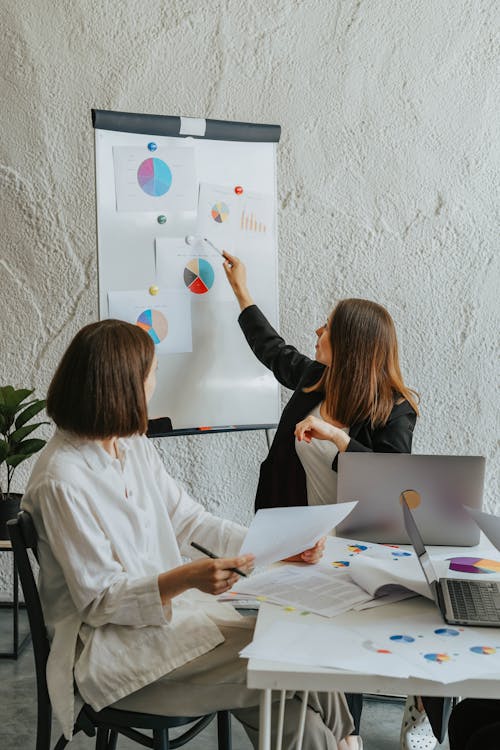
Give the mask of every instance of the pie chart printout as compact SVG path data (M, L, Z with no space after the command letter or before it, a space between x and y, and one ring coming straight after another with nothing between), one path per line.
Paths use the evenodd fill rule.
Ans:
M444 663L451 660L451 657L446 653L428 653L424 654L424 658L429 661L440 663Z
M156 158L148 158L141 163L137 172L137 178L140 188L147 194L154 197L159 197L166 194L170 189L172 182L172 173L168 165L162 159Z
M211 215L214 221L218 223L224 223L229 217L229 209L226 203L222 201L218 201L212 206Z
M146 309L138 316L136 324L147 332L156 345L165 339L168 333L168 322L165 316L159 310L151 309Z
M474 646L470 648L470 651L476 654L488 655L492 655L495 654L497 649L495 647L487 646Z
M467 557L457 557L450 559L449 569L454 571L477 574L484 573L496 573L500 572L500 562L494 560L481 558Z
M197 258L188 262L184 270L184 282L187 288L193 293L199 295L206 294L211 288L215 279L215 274L213 268L209 262L202 258Z

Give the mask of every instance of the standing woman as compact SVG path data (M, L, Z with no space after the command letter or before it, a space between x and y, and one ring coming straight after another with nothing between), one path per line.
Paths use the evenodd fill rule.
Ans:
M230 708L257 747L260 692L246 688L246 664L237 653L252 640L254 621L240 616L231 606L218 603L213 596L228 590L238 578L236 569L249 569L252 555L237 556L247 529L211 515L187 495L166 472L151 442L146 437L147 403L155 387L156 360L153 341L141 328L115 319L87 325L74 337L51 382L46 409L58 427L33 469L21 506L32 515L39 540L40 594L51 642L46 674L52 706L67 738L71 737L74 718L74 682L81 697L97 711L107 706L139 712L191 716ZM305 748L337 750L338 742L351 731L352 722L342 693L311 693L306 712ZM300 696L292 695L286 700L285 747L292 747L296 739L301 712ZM222 559L208 559L191 549L193 540L215 551ZM320 544L303 554L305 560L314 564L321 555Z
M414 428L418 413L417 394L405 385L400 370L396 332L393 321L386 309L377 303L362 299L346 299L339 302L323 325L317 329L316 358L312 360L284 341L254 303L247 286L245 265L237 258L225 252L224 270L241 308L239 323L252 350L259 360L271 370L280 384L294 391L283 412L267 457L261 465L254 509L282 506L316 505L336 502L338 453L345 451L351 452L410 453ZM363 696L349 695L348 700L358 736ZM412 732L409 723L404 732ZM353 739L349 747L357 747ZM435 747L435 743L421 747Z
M255 509L279 506L312 505L336 502L338 452L353 452L410 453L414 428L418 412L416 393L405 385L400 371L396 332L391 316L381 305L364 299L346 299L339 302L323 326L317 329L316 358L312 360L284 342L252 300L246 284L246 269L240 260L226 253L225 272L241 307L239 323L251 348L260 361L273 372L279 382L294 392L283 412L268 456L262 465L255 502Z

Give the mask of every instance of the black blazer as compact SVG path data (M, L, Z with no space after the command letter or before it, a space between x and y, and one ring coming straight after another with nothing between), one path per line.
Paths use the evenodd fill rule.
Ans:
M319 381L325 366L299 353L294 347L287 345L271 325L257 306L253 305L244 310L239 317L239 323L252 350L261 362L272 371L278 381L284 386L294 391L282 414L269 454L261 465L259 481L255 501L255 510L262 508L307 505L306 476L295 449L294 427L324 398L323 392L304 393L302 389ZM412 406L406 400L394 406L387 422L383 427L372 429L368 420L350 426L347 452L410 453L416 414ZM332 463L332 470L337 471L338 454Z

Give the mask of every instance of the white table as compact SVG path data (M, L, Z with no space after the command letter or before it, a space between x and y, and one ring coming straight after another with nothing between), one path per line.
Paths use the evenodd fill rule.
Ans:
M294 665L277 662L249 659L247 677L247 687L262 690L260 708L261 716L259 750L271 750L271 702L272 690L315 691L325 691L340 690L345 692L360 693L441 696L455 696L500 699L500 676L481 679L471 679L453 683L444 684L425 679L388 677L372 674ZM389 621L394 622L403 617L415 616L426 611L436 611L435 604L421 596L393 604L359 612L350 611L335 618L335 625L343 625L347 629L360 623ZM486 542L477 547L461 548L428 548L434 560L456 555L499 558L499 553ZM257 618L256 633L261 633L274 622L287 618L295 618L303 622L301 615L270 604L262 604ZM325 622L324 618L310 614L307 620Z

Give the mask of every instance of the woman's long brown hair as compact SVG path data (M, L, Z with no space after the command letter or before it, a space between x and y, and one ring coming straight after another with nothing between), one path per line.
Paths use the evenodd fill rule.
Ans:
M352 298L340 301L334 309L330 319L330 342L332 353L332 363L325 370L320 380L305 391L324 391L326 414L346 427L361 421L369 420L373 428L383 426L387 421L395 403L406 398L418 415L418 394L404 384L400 368L396 332L392 318L384 307L368 300Z

